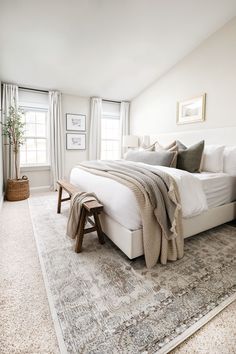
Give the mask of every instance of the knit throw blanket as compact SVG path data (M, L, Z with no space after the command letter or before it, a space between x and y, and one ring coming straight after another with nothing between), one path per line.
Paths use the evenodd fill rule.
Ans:
M143 241L145 260L148 268L153 267L159 260L162 264L166 264L168 260L174 261L183 257L184 251L184 244L181 223L181 212L180 199L177 186L175 181L171 176L159 169L150 165L145 165L138 163L127 161L103 161L97 160L84 162L79 165L79 168L83 169L91 173L113 179L131 189L135 195L140 209L140 213L143 227Z
M75 239L78 231L78 225L80 217L82 206L84 202L92 201L93 200L97 200L96 195L93 193L79 192L72 196L70 206L70 210L68 219L67 224L67 229L66 233L70 238Z

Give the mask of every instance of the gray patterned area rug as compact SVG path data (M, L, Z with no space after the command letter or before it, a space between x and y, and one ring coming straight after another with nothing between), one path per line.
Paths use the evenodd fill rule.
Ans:
M105 245L100 245L95 235L86 235L83 252L77 255L73 249L73 242L65 236L68 209L68 205L63 206L61 215L56 215L56 194L46 196L31 198L29 203L37 243L51 305L54 309L53 316L58 325L57 332L58 336L63 339L64 351L71 353L97 354L134 353L166 353L236 298L236 228L228 225L219 227L188 239L185 243L185 255L183 259L163 266L159 264L150 270L146 269L143 257L131 261L107 239Z

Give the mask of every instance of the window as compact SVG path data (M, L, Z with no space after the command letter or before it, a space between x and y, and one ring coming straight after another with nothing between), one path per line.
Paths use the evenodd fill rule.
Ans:
M120 159L121 142L120 131L120 104L118 103L103 101L102 106L102 110L103 110L102 114L101 129L101 159L106 160L111 160Z
M20 162L21 166L44 165L49 164L48 131L47 127L48 123L47 120L48 113L46 109L32 108L22 107L24 111L23 120L25 124L25 143L21 146L20 155Z
M23 121L25 124L24 131L25 129L25 143L21 146L20 153L20 165L24 167L32 166L36 166L49 165L50 158L49 143L49 132L48 109L48 95L43 92L25 89L19 89L19 104L22 109L24 113L23 117Z

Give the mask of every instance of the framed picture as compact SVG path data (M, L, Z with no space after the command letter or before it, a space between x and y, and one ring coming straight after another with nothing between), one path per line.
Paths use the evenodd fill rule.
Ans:
M66 146L67 150L85 150L86 148L86 136L85 134L67 133L66 136Z
M203 122L205 119L206 93L202 95L188 100L182 101L177 103L177 124L185 124L199 122Z
M66 130L77 131L85 131L86 129L86 115L80 114L75 114L67 113L66 116Z

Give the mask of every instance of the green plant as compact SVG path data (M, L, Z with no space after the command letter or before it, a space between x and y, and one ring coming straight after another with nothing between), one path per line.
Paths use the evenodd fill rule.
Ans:
M2 123L2 134L8 138L8 145L12 146L13 151L14 155L15 177L18 181L19 178L19 174L18 157L20 147L24 142L24 128L25 124L22 121L22 116L23 112L19 109L17 109L10 105L8 114L6 118L5 123Z

